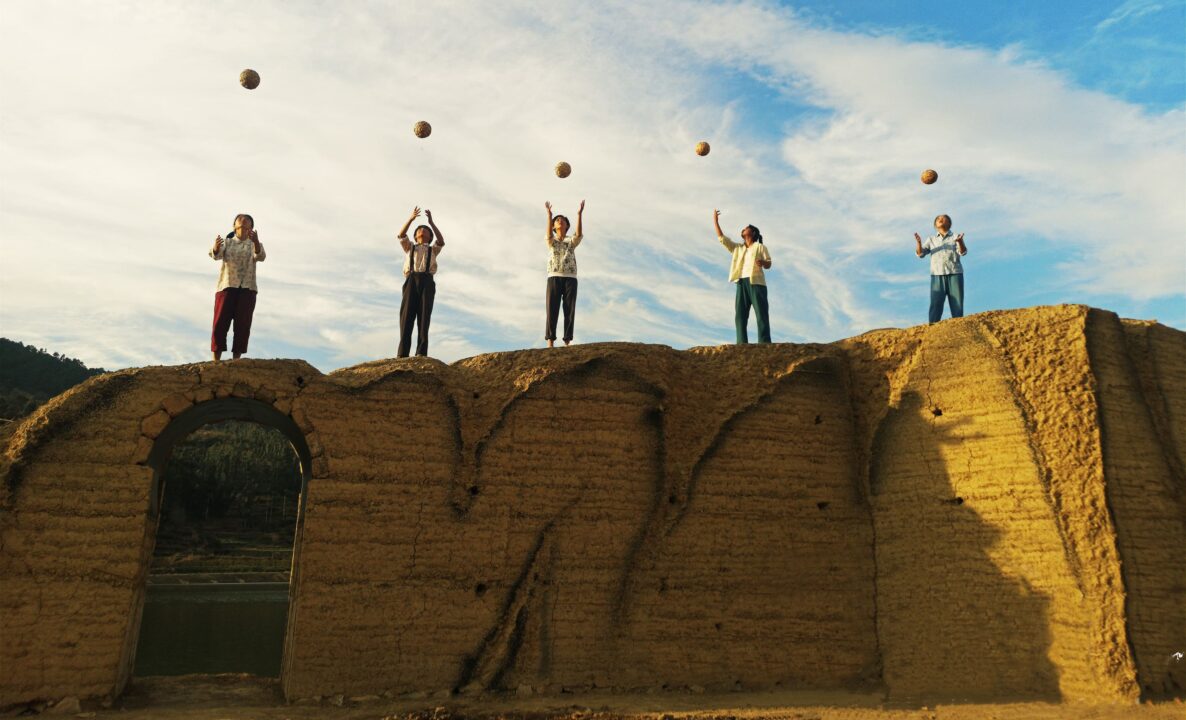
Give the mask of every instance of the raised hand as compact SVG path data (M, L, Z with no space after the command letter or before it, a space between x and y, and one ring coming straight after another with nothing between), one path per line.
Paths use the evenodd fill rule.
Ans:
M224 241L221 235L217 235L214 246L214 252L217 253L221 250Z
M420 216L422 210L417 206L413 209L410 220L413 220Z
M915 231L914 236L914 237L917 242L921 243L922 239L920 235L916 232Z
M552 206L550 202L551 201L545 201L545 206L550 215L552 211Z
M964 237L964 233L961 233L956 236L955 241L958 242L962 242Z
M585 200L582 200L579 206L578 213L579 216L583 212L585 205Z
M429 223L432 223L432 215L430 210L426 209L425 208L424 213Z

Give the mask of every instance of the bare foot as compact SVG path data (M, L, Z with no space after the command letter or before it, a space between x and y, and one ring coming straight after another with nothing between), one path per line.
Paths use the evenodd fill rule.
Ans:
M548 340L547 343L547 347L549 348L553 348L554 346L554 341L552 340Z
M221 352L216 351L212 353L212 359L215 363L221 360Z

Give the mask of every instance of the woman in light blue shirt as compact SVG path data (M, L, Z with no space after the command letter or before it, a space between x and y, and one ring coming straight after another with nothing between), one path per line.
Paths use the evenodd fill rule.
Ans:
M916 241L916 254L919 258L930 256L931 286L931 296L929 314L929 323L935 323L942 319L944 300L949 303L952 318L963 317L964 278L960 257L967 254L967 248L963 240L963 233L953 236L951 232L952 221L948 215L944 214L935 218L934 225L937 233L924 241L917 232L913 235Z

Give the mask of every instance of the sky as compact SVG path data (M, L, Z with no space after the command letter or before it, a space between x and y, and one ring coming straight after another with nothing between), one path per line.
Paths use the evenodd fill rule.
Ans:
M440 257L429 354L448 362L486 352L543 346L546 200L572 219L585 199L575 342L634 341L685 347L733 342L733 287L728 280L729 257L711 228L714 207L730 237L750 223L760 227L774 264L767 274L774 342L830 342L874 329L926 322L929 264L915 257L913 233L928 234L934 216L948 213L966 240L966 312L1078 302L1186 329L1186 0L1041 3L860 0L839 3L681 0L486 2L0 0L0 334L108 369L206 360L218 266L206 253L240 211L252 214L266 251L248 357L303 358L324 371L396 355L403 256L395 237L414 206L431 209L448 245ZM237 83L244 67L260 72L261 86L250 92ZM412 135L419 119L433 124L429 139ZM552 173L561 159L574 167L567 180ZM926 167L940 173L934 186L918 181ZM713 147L706 158L692 152L700 139Z

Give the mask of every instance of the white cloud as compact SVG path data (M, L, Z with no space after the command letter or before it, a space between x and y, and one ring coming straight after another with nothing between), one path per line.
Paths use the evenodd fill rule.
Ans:
M712 237L710 211L721 206L728 233L751 221L761 226L776 262L770 277L775 339L826 341L875 327L918 321L918 308L885 301L904 273L886 259L909 254L908 238L941 210L956 216L978 258L1024 262L1035 241L1067 249L1056 272L1072 293L1113 293L1138 299L1178 296L1186 282L1186 244L1165 242L1186 232L1186 123L1182 109L1161 115L1070 85L1064 77L1006 51L951 47L820 29L761 3L438 3L418 4L212 3L8 3L0 30L0 252L0 333L108 366L203 359L217 266L204 253L237 212L252 212L267 249L251 354L302 354L327 368L395 354L402 260L393 237L413 205L432 208L449 244L442 260L431 350L447 361L486 350L542 344L544 199L575 220L576 204L588 199L577 339L619 339L691 345L730 340L733 290L726 282L727 257ZM739 70L820 111L756 131L749 102L720 84ZM263 83L254 93L237 87L237 72L248 65L260 71ZM940 169L940 183L925 189L915 179L925 165ZM420 142L409 129L419 118L433 122L433 137ZM560 182L550 170L560 158L573 164L574 175ZM697 159L690 149L702 137L713 143L711 156Z

